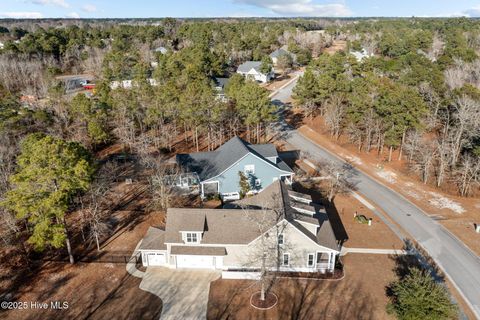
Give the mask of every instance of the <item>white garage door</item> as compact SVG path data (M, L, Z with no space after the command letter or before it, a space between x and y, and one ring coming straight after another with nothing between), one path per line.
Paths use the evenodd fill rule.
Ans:
M164 265L166 260L165 258L165 254L163 253L148 253L146 254L147 256L148 266L160 266Z
M177 264L177 268L214 268L214 257L210 256L190 255L178 255L176 256Z

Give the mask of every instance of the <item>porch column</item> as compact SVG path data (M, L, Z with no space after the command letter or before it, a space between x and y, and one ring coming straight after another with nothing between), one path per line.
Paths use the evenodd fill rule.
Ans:
M204 196L204 185L205 184L201 183L201 197L203 200Z
M329 269L332 271L334 270L335 264L335 253L333 252L330 253L331 257L331 265L329 265Z

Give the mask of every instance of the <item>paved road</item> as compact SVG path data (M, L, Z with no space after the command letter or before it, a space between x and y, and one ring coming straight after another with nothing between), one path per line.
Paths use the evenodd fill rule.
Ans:
M162 299L162 312L160 318L162 320L174 320L178 319L193 320L199 320L206 319L210 282L220 278L220 273L212 270L188 270L172 269L160 267L148 267L140 285L140 289L153 293Z
M480 259L459 240L436 221L429 217L421 210L399 194L378 182L362 172L352 169L357 191L373 202L382 209L428 252L457 288L471 307L477 318L480 319ZM299 150L306 152L312 157L318 160L325 160L338 162L342 161L321 147L315 144L282 122L279 126L285 140ZM291 96L296 80L271 97L273 101L280 106Z

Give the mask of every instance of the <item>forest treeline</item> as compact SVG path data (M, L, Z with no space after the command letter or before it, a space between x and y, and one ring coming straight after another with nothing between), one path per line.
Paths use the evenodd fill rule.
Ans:
M270 21L190 21L166 19L156 24L110 24L99 21L77 26L54 27L43 24L37 27L17 25L3 27L0 39L4 45L0 53L0 137L2 144L0 154L2 158L0 204L2 211L1 237L5 243L21 244L26 238L32 247L38 250L67 246L73 262L69 233L81 234L86 243L96 243L99 249L99 239L107 233L105 192L108 188L114 168L105 174L105 166L98 167L91 154L111 144L119 142L142 159L147 159L154 149L167 153L174 150L174 143L181 136L188 146L200 151L200 143L210 151L232 136L245 132L252 142L263 141L268 125L277 119L266 89L234 73L225 89L228 101L217 98L213 78L230 76L242 62L254 59L269 62L268 54L285 44L304 64L309 62L313 52L318 52L332 41L333 37L309 33L313 22L300 20ZM67 94L65 84L56 75L86 73L95 75L94 95ZM83 213L74 226L68 224L65 214L81 207ZM132 79L133 87L112 89L111 82ZM156 51L156 47L165 47L166 53ZM152 86L149 79L155 79L156 85Z
M433 181L440 187L451 181L457 185L459 194L467 196L474 193L480 180L479 141L480 62L477 57L480 40L480 22L467 19L334 20L275 19L195 20L162 19L154 22L125 22L85 21L78 26L56 21L13 22L0 28L0 115L0 174L1 240L22 253L29 252L25 239L35 249L70 247L69 234L72 230L64 216L81 206L86 212L75 226L86 243L98 242L106 227L104 195L116 170L107 166L98 167L91 154L119 141L131 152L147 159L153 149L167 153L174 150L174 142L181 136L190 148L212 150L234 135L244 132L251 142L263 142L268 127L277 117L266 90L234 73L238 65L247 60L268 61L268 54L286 44L299 63L309 65L295 90L295 95L306 116L323 115L333 137L344 135L366 152L385 149L406 159L426 183ZM64 84L56 75L87 73L95 77L96 87L93 95L67 94ZM359 62L349 54L321 55L322 49L332 45L334 40L347 40L349 50L365 49L376 56ZM216 98L213 77L227 77L231 78L225 90L228 101ZM133 84L129 89L112 89L111 82L131 79ZM156 52L157 47L165 47L166 53ZM153 87L149 79L156 80Z
M352 56L341 52L334 55L323 55L311 62L295 89L294 93L305 113L310 116L321 115L333 139L344 136L361 151L370 152L374 150L379 153L387 152L388 161L392 161L394 152L397 159L406 159L411 170L417 173L424 183L431 183L439 187L451 188L453 183L461 196L468 196L477 193L480 180L480 63L478 56L480 45L480 35L479 24L474 20L465 19L435 20L408 19L371 22L363 21L340 29L352 50L365 50L374 56L358 61Z

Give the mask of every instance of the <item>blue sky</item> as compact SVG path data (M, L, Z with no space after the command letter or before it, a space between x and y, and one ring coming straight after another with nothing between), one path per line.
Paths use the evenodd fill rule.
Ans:
M428 16L432 17L459 16L480 17L480 0L350 0L94 0L0 0L0 18L48 18L52 17L97 18L160 17L252 17L313 16L343 17L356 16Z

